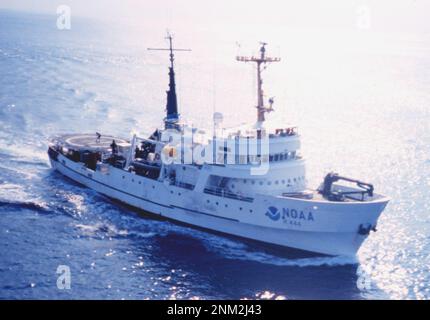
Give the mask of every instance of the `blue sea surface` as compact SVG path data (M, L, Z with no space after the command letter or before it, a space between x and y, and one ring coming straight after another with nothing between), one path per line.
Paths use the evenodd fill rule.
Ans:
M51 170L46 152L49 136L69 132L100 132L129 137L132 132L149 133L161 123L164 113L167 84L167 55L148 51L146 47L163 47L165 26L128 27L75 18L71 30L57 30L55 16L30 14L0 10L0 299L368 299L430 299L430 38L367 34L351 31L285 30L282 38L267 32L267 38L284 60L267 71L266 91L276 96L275 113L269 115L279 121L298 124L302 138L302 153L306 157L309 186L316 187L326 173L332 170L373 183L377 192L390 196L392 200L380 218L377 231L368 238L356 257L302 257L235 239L205 232L165 221L151 219L75 183ZM253 68L234 62L236 52L234 31L222 27L208 34L207 30L188 30L184 28L175 31L178 47L192 47L193 51L176 55L179 106L182 117L195 124L209 127L213 111L223 112L226 126L254 120L255 77ZM57 267L67 265L71 272L71 290L57 289ZM256 40L251 30L245 41L252 47Z

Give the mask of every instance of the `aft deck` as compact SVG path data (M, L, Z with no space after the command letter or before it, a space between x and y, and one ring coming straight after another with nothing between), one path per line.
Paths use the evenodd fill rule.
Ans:
M128 141L121 138L108 135L86 134L68 134L56 138L52 141L64 147L75 150L103 151L107 151L111 149L111 145L113 141L119 146L128 146L130 145Z

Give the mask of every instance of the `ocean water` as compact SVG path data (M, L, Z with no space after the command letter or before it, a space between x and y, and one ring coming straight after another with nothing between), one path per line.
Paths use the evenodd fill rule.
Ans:
M257 34L247 29L236 34L227 26L206 30L174 29L178 46L193 48L192 52L176 56L179 103L182 116L196 125L209 125L214 110L224 113L226 126L254 120L255 76L252 67L233 61L236 53L256 52L257 41L266 37L273 54L282 56L282 62L265 72L267 93L276 97L275 112L271 120L299 124L310 186L315 187L329 170L372 182L378 192L388 195L392 200L380 218L377 231L367 239L356 258L336 257L303 257L273 251L261 246L145 217L65 178L50 169L46 152L48 138L56 133L77 132L103 132L128 137L132 132L149 133L160 124L164 112L167 83L167 57L162 53L147 52L146 47L162 47L165 26L129 27L75 18L71 30L57 30L55 16L0 11L0 298L5 299L216 299L430 299L430 37L362 32L356 30L266 29ZM71 271L71 290L57 289L58 265L68 265ZM235 40L243 41L239 50Z

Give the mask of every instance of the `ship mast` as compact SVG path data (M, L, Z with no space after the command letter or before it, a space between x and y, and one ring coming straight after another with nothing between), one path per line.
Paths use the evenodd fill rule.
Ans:
M267 57L265 46L268 44L263 42L262 41L260 49L260 56L256 57L254 56L249 57L245 56L237 56L235 60L242 62L255 62L257 65L257 95L258 99L256 109L257 107L257 127L261 128L262 124L265 120L265 113L273 111L272 107L273 101L272 97L269 102L270 106L265 108L264 101L264 95L263 86L262 73L266 68L265 63L279 62L282 59L275 57Z
M189 49L179 49L173 48L173 39L172 35L168 31L166 38L169 42L169 48L148 48L148 50L157 51L170 51L169 82L169 89L167 92L166 117L164 118L165 128L176 128L179 120L178 106L177 101L176 88L174 66L174 51L192 51Z

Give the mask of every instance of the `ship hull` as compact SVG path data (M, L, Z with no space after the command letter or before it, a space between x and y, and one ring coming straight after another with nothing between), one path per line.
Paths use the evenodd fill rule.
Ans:
M354 256L369 233L359 232L362 226L374 226L389 199L383 199L375 203L347 207L339 203L331 204L261 195L254 198L252 202L235 199L229 199L192 190L188 190L162 182L142 177L114 167L110 168L108 174L88 169L81 163L72 161L60 154L57 159L50 158L51 166L67 177L104 195L150 213L193 226L274 245L320 254Z

